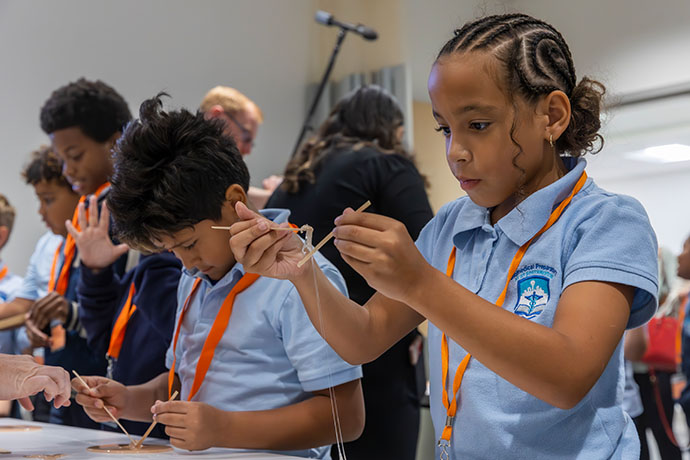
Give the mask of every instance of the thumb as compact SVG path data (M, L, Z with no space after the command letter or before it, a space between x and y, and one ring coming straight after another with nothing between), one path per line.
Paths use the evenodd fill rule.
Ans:
M257 217L261 217L260 215L252 211L241 201L237 201L235 205L235 210L238 216L242 220L248 220L253 219Z
M130 248L127 244L122 243L114 247L114 252L115 254L118 258L124 254L127 253Z

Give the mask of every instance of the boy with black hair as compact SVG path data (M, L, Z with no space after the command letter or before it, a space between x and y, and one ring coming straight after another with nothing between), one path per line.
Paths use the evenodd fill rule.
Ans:
M118 417L150 422L152 412L156 420L165 425L173 446L194 450L215 446L273 451L304 457L328 459L334 436L331 405L336 403L344 439L356 439L363 427L364 410L360 383L361 369L342 361L313 329L294 287L289 282L247 274L231 253L227 233L210 228L214 225L228 226L238 220L233 206L239 201L247 204L248 172L233 140L223 134L222 124L186 110L163 112L160 97L143 102L140 112L141 120L130 124L117 145L111 193L108 202L117 235L128 244L142 248L172 251L185 265L178 291L178 315L173 342L165 362L171 370L139 386L124 386L100 377L86 378L92 392L73 379L78 401L94 420L102 420L104 403ZM339 290L346 291L344 281L333 265L317 254L316 261ZM288 210L266 210L262 213L277 225L287 226ZM180 401L164 402L175 389L180 390Z
M73 190L82 196L79 202L84 202L87 195L94 194L102 200L109 186L107 180L112 171L111 149L131 115L123 98L111 87L100 81L91 82L82 78L59 88L52 93L41 109L40 115L41 127L51 140L52 148L62 161L62 171ZM77 300L77 286L79 278L79 259L74 239L69 234L57 249L52 259L48 294L32 305L26 321L27 333L34 346L46 346L45 363L61 366L69 371L98 375L104 375L106 371L106 361L104 356L91 350L86 340L87 333L79 321L79 306ZM92 428L100 427L75 406L51 410L50 422ZM116 266L117 273L123 273L126 261L126 248L120 248L121 257ZM73 225L78 226L76 208L72 220Z
M72 186L82 197L71 223L67 222L68 240L79 254L78 281L68 283L79 304L78 317L91 352L100 358L106 357L108 364L106 375L122 383L132 385L143 383L164 371L165 356L172 334L176 304L175 295L182 265L170 254L141 255L122 244L116 244L109 235L109 213L98 216L99 205L102 209L110 188L108 180L112 172L112 148L131 116L125 100L110 86L100 81L90 81L83 78L57 89L46 102L41 111L41 124L44 131L50 136L53 146L64 162L64 172ZM129 432L143 434L147 424L125 423ZM163 430L159 428L152 435L164 436Z

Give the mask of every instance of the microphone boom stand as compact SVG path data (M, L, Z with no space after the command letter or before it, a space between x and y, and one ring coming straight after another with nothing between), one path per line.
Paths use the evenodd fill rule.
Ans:
M330 59L326 69L322 77L320 84L308 113L303 123L301 131L293 150L291 158L295 156L307 131L311 131L311 119L312 119L324 90L334 65L336 57L347 32L345 28L341 27L339 31L335 45L331 53Z

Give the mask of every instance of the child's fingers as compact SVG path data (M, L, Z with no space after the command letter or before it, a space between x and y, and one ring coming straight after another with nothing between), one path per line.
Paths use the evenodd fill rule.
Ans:
M182 430L178 428L170 427L166 427L165 432L170 438L170 444L174 447L181 449L185 449L187 440L182 436L185 436L185 431L187 430Z
M381 231L385 231L399 221L385 216L366 212L355 212L348 208L342 215L336 218L334 222L336 226L349 225L355 225Z
M348 240L336 239L334 243L341 256L347 256L360 262L363 263L369 264L378 262L381 252L374 248Z
M89 202L89 206L90 212L89 211L88 222L90 228L96 228L98 225L99 216L98 209L97 197L95 195L91 195Z
M69 234L76 240L78 239L81 234L81 232L74 227L71 221L72 220L66 220L65 223L66 228Z
M158 423L163 424L169 427L182 428L186 428L187 426L185 422L185 415L180 414L176 413L163 413L155 415L155 419Z
M37 346L47 346L49 337L44 333L34 324L33 320L27 317L24 325L30 338L33 338L32 345Z
M85 208L84 204L80 202L77 207L78 224L80 229L83 231L86 229L86 221Z
M162 414L168 413L183 414L187 414L189 405L189 402L176 400L174 401L169 401L165 402L159 401L155 403L151 410L157 417Z
M235 210L240 220L247 220L259 217L263 217L258 213L251 211L243 202L239 201L235 205Z
M98 226L107 233L109 226L109 210L107 206L106 200L104 200L101 207L101 211L100 216L98 222Z
M344 224L336 227L333 231L335 238L344 241L348 241L373 248L380 247L385 240L383 231L377 230L363 226L351 224Z

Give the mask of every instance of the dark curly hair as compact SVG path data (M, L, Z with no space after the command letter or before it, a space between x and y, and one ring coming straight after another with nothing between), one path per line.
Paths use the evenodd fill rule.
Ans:
M289 193L297 193L301 182L315 183L315 171L322 159L331 151L350 146L355 150L368 146L383 152L400 154L414 162L414 158L403 146L397 135L397 129L405 124L402 111L394 96L379 86L369 85L354 90L344 97L334 106L326 120L321 125L316 135L305 143L286 167L281 188Z
M81 78L75 82L70 83L55 90L41 108L40 119L42 129L47 135L59 130L78 126L85 135L98 142L105 142L114 134L122 131L124 126L133 118L125 100L111 87L100 80L92 81Z
M219 120L206 120L201 112L194 114L186 110L164 112L161 99L168 94L160 93L155 97L142 102L138 119L129 123L114 148L114 171L107 203L112 215L115 233L120 240L138 249L157 250L154 241L195 225L204 219L219 220L227 188L237 183L246 191L249 186L249 173L233 139L223 134L223 123Z
M555 148L558 153L576 157L592 152L599 152L603 145L603 138L598 132L601 126L600 113L605 87L597 81L587 78L577 81L571 53L561 34L550 24L524 14L506 14L488 16L469 23L454 31L454 35L443 47L438 55L437 60L458 52L485 51L493 53L503 64L505 88L506 95L512 100L513 94L518 94L531 103L555 90L563 91L569 98L571 106L571 118L568 127L555 142ZM514 122L511 137L516 127Z
M21 174L26 183L30 185L35 185L42 181L51 182L55 182L59 185L72 190L71 186L62 172L62 161L50 146L43 145L31 153L31 160L24 168Z

